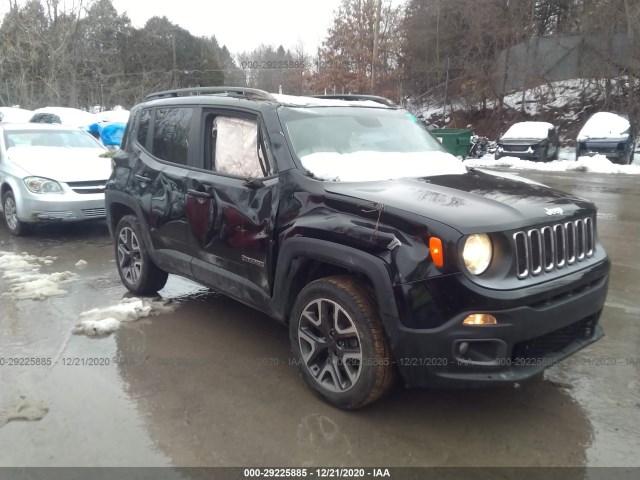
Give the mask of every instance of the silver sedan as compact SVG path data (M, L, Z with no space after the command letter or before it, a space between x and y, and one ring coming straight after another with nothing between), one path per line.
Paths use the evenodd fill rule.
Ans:
M91 135L77 128L39 124L0 124L0 196L5 222L10 232L15 235L24 235L34 223L79 221L105 217L104 188L111 171L111 160L103 155L107 150Z

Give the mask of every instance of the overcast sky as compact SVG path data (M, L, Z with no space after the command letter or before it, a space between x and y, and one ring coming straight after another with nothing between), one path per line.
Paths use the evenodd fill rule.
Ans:
M119 13L126 12L135 27L142 27L151 16L166 16L171 22L179 25L197 36L208 36L215 35L220 45L225 45L233 54L253 50L261 43L292 48L301 40L307 53L314 53L324 38L333 18L333 12L340 6L341 0L156 0L111 0Z

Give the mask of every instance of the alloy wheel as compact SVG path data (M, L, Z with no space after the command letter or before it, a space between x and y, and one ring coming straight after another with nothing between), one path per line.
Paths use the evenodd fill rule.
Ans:
M5 202L3 208L5 219L8 226L12 231L16 230L18 223L17 210L16 205L14 199L10 196L5 197Z
M345 392L355 385L361 373L362 359L362 347L355 323L347 312L338 303L324 298L320 298L312 301L305 307L301 315L298 326L298 341L304 364L317 383L329 391L339 393Z
M136 235L132 229L128 227L123 227L120 232L118 238L117 250L118 254L118 263L123 276L127 281L133 285L137 284L140 278L142 270L142 260L140 243Z

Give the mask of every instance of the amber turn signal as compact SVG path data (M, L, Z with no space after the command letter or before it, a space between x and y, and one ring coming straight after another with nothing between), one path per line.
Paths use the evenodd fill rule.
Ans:
M429 244L430 254L434 263L438 267L444 267L444 260L442 242L440 238L434 237L430 237Z
M493 315L487 314L472 314L465 318L462 324L469 325L493 325L497 324L497 319Z

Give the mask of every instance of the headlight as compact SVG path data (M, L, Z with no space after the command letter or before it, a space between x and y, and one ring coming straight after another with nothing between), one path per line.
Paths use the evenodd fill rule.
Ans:
M488 267L492 258L492 246L490 238L487 234L472 234L466 239L463 250L463 257L466 268L474 275L481 275Z
M59 183L53 180L48 179L39 177L28 177L24 179L24 181L26 186L31 192L39 194L53 193L54 194L63 193L63 189Z

